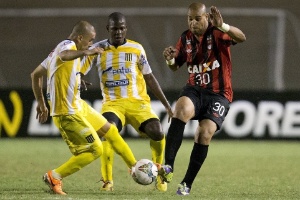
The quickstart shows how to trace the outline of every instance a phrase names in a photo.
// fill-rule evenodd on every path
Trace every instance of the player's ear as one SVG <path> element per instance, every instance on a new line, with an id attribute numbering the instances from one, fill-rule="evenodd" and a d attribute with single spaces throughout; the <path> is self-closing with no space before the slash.
<path id="1" fill-rule="evenodd" d="M 83 37 L 83 35 L 78 35 L 77 37 L 78 41 L 82 41 Z"/>
<path id="2" fill-rule="evenodd" d="M 109 31 L 109 26 L 107 24 L 106 27 L 107 31 Z"/>

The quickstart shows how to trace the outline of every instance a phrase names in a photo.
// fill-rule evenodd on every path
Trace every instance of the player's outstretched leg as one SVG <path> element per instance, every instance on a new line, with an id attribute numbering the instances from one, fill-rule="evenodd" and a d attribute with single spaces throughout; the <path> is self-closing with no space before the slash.
<path id="1" fill-rule="evenodd" d="M 53 178 L 52 174 L 52 170 L 48 171 L 43 177 L 43 180 L 55 194 L 66 195 L 66 194 L 67 193 L 63 192 L 62 187 L 62 181 L 58 179 Z"/>
<path id="2" fill-rule="evenodd" d="M 103 153 L 101 157 L 100 156 L 101 168 L 102 179 L 101 180 L 103 184 L 102 185 L 100 189 L 102 191 L 113 191 L 113 173 L 112 171 L 113 167 L 114 155 L 114 151 L 108 141 L 104 140 L 103 142 L 102 140 L 103 148 Z"/>

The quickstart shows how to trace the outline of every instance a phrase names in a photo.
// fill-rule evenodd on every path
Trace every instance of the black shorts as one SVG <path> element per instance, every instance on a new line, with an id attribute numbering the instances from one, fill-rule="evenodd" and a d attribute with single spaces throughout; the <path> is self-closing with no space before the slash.
<path id="1" fill-rule="evenodd" d="M 217 126 L 217 130 L 219 130 L 229 110 L 230 106 L 230 102 L 223 96 L 215 93 L 206 89 L 202 88 L 198 86 L 185 86 L 182 90 L 179 97 L 184 96 L 190 98 L 194 105 L 195 109 L 195 116 L 190 120 L 196 120 L 200 121 L 204 119 L 209 119 L 215 122 Z"/>

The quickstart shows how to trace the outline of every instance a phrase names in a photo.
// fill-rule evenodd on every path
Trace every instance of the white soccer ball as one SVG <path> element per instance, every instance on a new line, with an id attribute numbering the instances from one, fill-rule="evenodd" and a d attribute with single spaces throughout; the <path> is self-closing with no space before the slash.
<path id="1" fill-rule="evenodd" d="M 132 166 L 131 175 L 135 182 L 142 185 L 148 185 L 152 183 L 156 178 L 158 174 L 158 169 L 156 165 L 150 160 L 146 159 L 141 159 L 137 161 L 137 162 L 133 168 Z"/>

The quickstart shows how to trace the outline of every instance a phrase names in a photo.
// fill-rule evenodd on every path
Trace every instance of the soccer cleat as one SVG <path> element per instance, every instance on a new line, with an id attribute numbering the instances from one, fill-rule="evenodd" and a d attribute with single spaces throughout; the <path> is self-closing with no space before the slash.
<path id="1" fill-rule="evenodd" d="M 190 191 L 190 188 L 186 186 L 186 183 L 185 182 L 178 184 L 177 196 L 178 195 L 189 195 Z"/>
<path id="2" fill-rule="evenodd" d="M 101 181 L 103 182 L 102 187 L 99 189 L 102 191 L 113 191 L 113 181 L 105 181 L 102 179 Z"/>
<path id="3" fill-rule="evenodd" d="M 159 175 L 158 175 L 155 182 L 155 188 L 160 191 L 164 192 L 167 191 L 167 183 L 164 181 L 163 180 L 161 176 Z"/>
<path id="4" fill-rule="evenodd" d="M 63 192 L 62 187 L 62 181 L 57 179 L 54 179 L 52 176 L 52 172 L 51 170 L 49 171 L 43 176 L 43 180 L 55 194 L 66 195 L 66 194 L 67 193 Z"/>
<path id="5" fill-rule="evenodd" d="M 156 164 L 158 169 L 158 175 L 160 175 L 163 181 L 168 182 L 166 183 L 170 183 L 172 181 L 173 175 L 173 171 L 172 167 L 168 165 L 164 165 Z"/>

